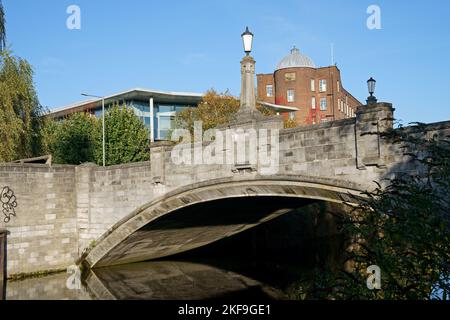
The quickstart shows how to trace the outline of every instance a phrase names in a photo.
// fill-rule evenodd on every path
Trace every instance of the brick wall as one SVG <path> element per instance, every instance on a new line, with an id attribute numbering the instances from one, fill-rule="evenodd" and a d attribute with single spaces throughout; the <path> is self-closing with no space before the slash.
<path id="1" fill-rule="evenodd" d="M 354 111 L 356 111 L 356 107 L 362 104 L 345 90 L 343 86 L 340 71 L 336 66 L 319 68 L 287 68 L 275 71 L 275 74 L 257 74 L 257 89 L 258 99 L 266 102 L 300 108 L 296 115 L 296 119 L 298 123 L 304 125 L 319 124 L 322 119 L 335 120 L 343 119 L 353 116 L 352 114 L 346 115 L 345 112 L 346 108 L 340 108 L 341 101 Z M 274 97 L 270 98 L 266 96 L 266 84 L 273 84 L 273 91 Z M 287 90 L 294 90 L 295 94 L 295 102 L 287 102 Z M 324 93 L 319 91 L 319 80 L 326 80 L 327 89 Z M 320 110 L 320 101 L 323 97 L 327 100 L 327 110 L 324 111 Z M 287 81 L 286 74 L 295 74 L 295 79 Z M 314 96 L 316 100 L 316 108 L 312 109 L 312 99 Z M 314 91 L 311 90 L 311 80 L 314 80 L 315 86 Z M 288 114 L 284 114 L 286 119 Z"/>

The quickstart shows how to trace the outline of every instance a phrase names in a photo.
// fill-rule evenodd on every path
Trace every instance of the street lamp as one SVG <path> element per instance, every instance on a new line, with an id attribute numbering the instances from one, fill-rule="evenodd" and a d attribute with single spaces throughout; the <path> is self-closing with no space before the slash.
<path id="1" fill-rule="evenodd" d="M 81 95 L 83 96 L 101 99 L 102 101 L 102 145 L 103 167 L 107 166 L 106 165 L 106 161 L 105 144 L 105 98 L 99 96 L 82 93 Z"/>
<path id="2" fill-rule="evenodd" d="M 246 27 L 246 31 L 241 35 L 243 41 L 244 47 L 244 51 L 245 51 L 247 56 L 249 55 L 252 50 L 252 45 L 254 34 L 249 31 L 248 27 Z"/>
<path id="3" fill-rule="evenodd" d="M 373 95 L 375 91 L 376 84 L 376 80 L 371 77 L 367 82 L 368 88 L 369 93 L 370 95 L 367 100 L 368 105 L 369 104 L 373 104 L 377 102 L 377 100 L 375 96 Z"/>
<path id="4" fill-rule="evenodd" d="M 254 86 L 255 68 L 255 60 L 249 55 L 252 50 L 252 44 L 254 35 L 250 32 L 247 26 L 245 32 L 241 35 L 243 42 L 244 47 L 245 55 L 241 62 L 241 87 L 240 108 L 239 112 L 247 112 L 254 113 L 256 110 L 255 85 Z"/>

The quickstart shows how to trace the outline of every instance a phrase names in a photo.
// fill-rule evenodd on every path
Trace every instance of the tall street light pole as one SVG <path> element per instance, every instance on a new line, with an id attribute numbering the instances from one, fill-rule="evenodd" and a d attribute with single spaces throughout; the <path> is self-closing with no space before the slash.
<path id="1" fill-rule="evenodd" d="M 102 149 L 103 163 L 103 167 L 107 166 L 106 165 L 106 153 L 105 148 L 106 150 L 105 143 L 105 98 L 99 96 L 82 93 L 81 95 L 83 96 L 101 99 L 102 101 Z"/>

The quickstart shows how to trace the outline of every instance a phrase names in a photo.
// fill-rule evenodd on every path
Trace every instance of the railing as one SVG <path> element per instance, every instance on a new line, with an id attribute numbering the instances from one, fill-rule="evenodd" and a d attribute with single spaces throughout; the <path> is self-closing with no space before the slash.
<path id="1" fill-rule="evenodd" d="M 1 230 L 0 228 L 0 301 L 6 299 L 6 279 L 7 275 L 6 271 L 7 255 L 7 231 L 5 230 Z"/>

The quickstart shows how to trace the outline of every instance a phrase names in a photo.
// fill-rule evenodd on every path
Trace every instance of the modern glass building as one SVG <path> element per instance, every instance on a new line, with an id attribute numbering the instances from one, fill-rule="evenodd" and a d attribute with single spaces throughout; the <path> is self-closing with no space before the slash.
<path id="1" fill-rule="evenodd" d="M 149 138 L 151 142 L 159 140 L 165 140 L 170 129 L 173 129 L 175 113 L 189 107 L 196 107 L 203 97 L 203 94 L 193 93 L 166 92 L 136 88 L 128 91 L 105 97 L 105 110 L 117 103 L 121 105 L 125 104 L 129 107 L 133 109 L 134 113 L 141 119 L 149 131 Z M 51 111 L 48 116 L 57 120 L 62 120 L 71 114 L 79 112 L 83 112 L 92 114 L 100 118 L 102 115 L 102 98 L 82 102 Z"/>

